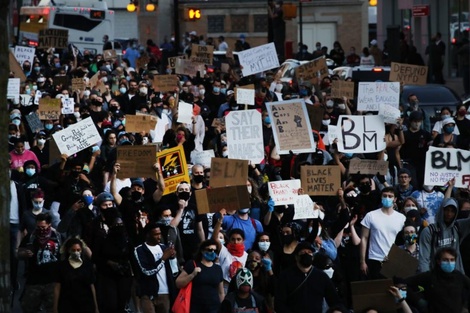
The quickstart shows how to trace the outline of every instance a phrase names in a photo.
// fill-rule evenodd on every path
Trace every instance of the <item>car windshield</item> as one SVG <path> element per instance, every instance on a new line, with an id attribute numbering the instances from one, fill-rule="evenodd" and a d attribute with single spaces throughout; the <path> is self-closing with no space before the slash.
<path id="1" fill-rule="evenodd" d="M 448 103 L 456 98 L 449 89 L 443 88 L 426 88 L 424 89 L 414 89 L 410 92 L 406 93 L 405 99 L 412 93 L 416 94 L 420 102 L 420 103 L 433 104 L 437 104 L 442 103 L 440 104 Z"/>

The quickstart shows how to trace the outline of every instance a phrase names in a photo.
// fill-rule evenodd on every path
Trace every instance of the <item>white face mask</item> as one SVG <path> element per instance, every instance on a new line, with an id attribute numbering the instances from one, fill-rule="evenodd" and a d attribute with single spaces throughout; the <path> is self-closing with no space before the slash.
<path id="1" fill-rule="evenodd" d="M 200 95 L 204 95 L 205 93 L 205 89 L 200 89 L 199 92 Z"/>
<path id="2" fill-rule="evenodd" d="M 76 118 L 78 118 L 82 115 L 79 114 L 81 113 L 76 111 L 73 113 Z"/>
<path id="3" fill-rule="evenodd" d="M 228 157 L 228 150 L 224 151 L 222 153 L 223 158 L 224 157 Z"/>
<path id="4" fill-rule="evenodd" d="M 139 90 L 140 93 L 143 94 L 147 94 L 148 90 L 146 87 L 141 87 Z"/>
<path id="5" fill-rule="evenodd" d="M 334 104 L 335 103 L 331 100 L 327 100 L 326 105 L 328 108 L 332 108 Z"/>
<path id="6" fill-rule="evenodd" d="M 270 242 L 258 242 L 258 245 L 261 251 L 265 252 L 269 249 L 270 245 Z"/>
<path id="7" fill-rule="evenodd" d="M 328 275 L 328 277 L 331 279 L 332 278 L 334 273 L 334 269 L 332 268 L 328 268 L 330 269 L 324 269 L 323 272 Z"/>
<path id="8" fill-rule="evenodd" d="M 345 110 L 346 106 L 344 103 L 340 103 L 342 104 L 338 104 L 338 108 L 341 110 Z"/>
<path id="9" fill-rule="evenodd" d="M 331 125 L 330 124 L 331 120 L 329 119 L 327 120 L 322 120 L 322 124 L 325 126 Z"/>
<path id="10" fill-rule="evenodd" d="M 283 85 L 281 84 L 277 84 L 275 88 L 277 92 L 281 92 L 283 88 Z"/>
<path id="11" fill-rule="evenodd" d="M 46 140 L 47 139 L 38 139 L 38 145 L 43 146 L 45 144 Z"/>
<path id="12" fill-rule="evenodd" d="M 411 206 L 408 206 L 404 207 L 404 211 L 406 215 L 409 211 L 413 210 L 417 210 L 417 207 L 415 206 L 409 205 Z"/>
<path id="13" fill-rule="evenodd" d="M 147 145 L 149 141 L 148 137 L 143 137 L 142 143 L 143 145 Z"/>
<path id="14" fill-rule="evenodd" d="M 248 193 L 251 194 L 252 192 L 252 186 L 247 186 Z"/>
<path id="15" fill-rule="evenodd" d="M 91 91 L 89 90 L 85 90 L 84 92 L 84 96 L 87 97 L 89 97 L 91 93 Z"/>

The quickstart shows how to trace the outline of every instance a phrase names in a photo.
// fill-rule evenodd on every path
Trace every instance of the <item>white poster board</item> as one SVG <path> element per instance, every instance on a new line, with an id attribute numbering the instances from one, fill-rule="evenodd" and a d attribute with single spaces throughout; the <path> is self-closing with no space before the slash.
<path id="1" fill-rule="evenodd" d="M 426 154 L 425 174 L 424 181 L 424 185 L 441 186 L 446 186 L 449 180 L 455 177 L 455 187 L 462 188 L 468 188 L 470 185 L 470 151 L 460 149 L 448 148 L 442 148 L 430 146 Z"/>
<path id="2" fill-rule="evenodd" d="M 66 114 L 73 114 L 74 112 L 74 107 L 75 103 L 73 98 L 62 98 L 62 106 L 61 113 L 65 115 Z"/>
<path id="3" fill-rule="evenodd" d="M 178 117 L 177 121 L 178 123 L 182 123 L 191 124 L 192 122 L 193 111 L 193 107 L 192 104 L 187 103 L 183 101 L 179 101 L 178 108 Z"/>
<path id="4" fill-rule="evenodd" d="M 318 218 L 319 214 L 318 213 L 319 210 L 314 210 L 314 207 L 315 203 L 314 203 L 309 195 L 299 195 L 295 198 L 294 209 L 294 215 L 293 220 L 306 219 Z"/>
<path id="5" fill-rule="evenodd" d="M 56 143 L 61 154 L 65 154 L 69 156 L 85 149 L 101 141 L 101 137 L 91 117 L 89 117 L 60 131 L 53 134 L 53 137 Z"/>
<path id="6" fill-rule="evenodd" d="M 338 137 L 337 130 L 337 126 L 335 125 L 328 125 L 328 134 L 327 132 L 328 138 L 328 142 L 331 146 Z"/>
<path id="7" fill-rule="evenodd" d="M 397 108 L 393 107 L 389 105 L 381 105 L 379 108 L 379 112 L 378 114 L 384 118 L 384 123 L 393 124 L 397 124 L 397 121 L 400 117 L 400 110 Z"/>
<path id="8" fill-rule="evenodd" d="M 237 89 L 236 87 L 236 99 L 238 104 L 254 105 L 255 91 L 254 89 L 246 89 L 238 87 Z"/>
<path id="9" fill-rule="evenodd" d="M 14 55 L 16 59 L 21 66 L 26 61 L 30 62 L 31 66 L 31 70 L 32 69 L 34 61 L 35 52 L 35 48 L 34 47 L 16 46 L 15 45 L 14 54 Z"/>
<path id="10" fill-rule="evenodd" d="M 210 168 L 211 166 L 211 158 L 215 157 L 215 155 L 214 150 L 210 149 L 212 150 L 196 151 L 192 151 L 190 156 L 191 158 L 191 162 L 194 166 L 196 164 L 200 164 L 202 165 L 206 168 Z"/>
<path id="11" fill-rule="evenodd" d="M 268 182 L 268 188 L 270 197 L 274 200 L 275 205 L 279 205 L 294 204 L 295 200 L 298 195 L 298 191 L 301 186 L 301 179 L 293 180 L 276 181 Z"/>
<path id="12" fill-rule="evenodd" d="M 14 99 L 14 101 L 15 103 L 19 103 L 20 91 L 20 87 L 21 81 L 20 83 L 20 78 L 10 78 L 8 79 L 7 92 L 7 99 Z"/>
<path id="13" fill-rule="evenodd" d="M 263 131 L 262 126 L 261 113 L 256 110 L 243 110 L 239 111 L 232 111 L 225 117 L 227 140 L 229 158 L 234 159 L 248 160 L 255 164 L 261 163 L 264 159 Z"/>
<path id="14" fill-rule="evenodd" d="M 245 77 L 250 75 L 259 73 L 275 68 L 279 67 L 279 61 L 274 43 L 274 42 L 263 45 L 239 52 L 238 53 L 239 62 L 242 67 L 242 72 Z"/>
<path id="15" fill-rule="evenodd" d="M 338 151 L 344 153 L 365 153 L 378 152 L 384 150 L 386 147 L 385 138 L 385 126 L 382 116 L 374 115 L 359 116 L 351 115 L 343 115 L 339 117 L 337 125 L 338 129 L 337 133 L 338 137 L 337 145 L 338 147 Z"/>
<path id="16" fill-rule="evenodd" d="M 357 111 L 379 111 L 380 105 L 389 105 L 398 109 L 400 97 L 400 82 L 360 82 L 358 86 Z"/>

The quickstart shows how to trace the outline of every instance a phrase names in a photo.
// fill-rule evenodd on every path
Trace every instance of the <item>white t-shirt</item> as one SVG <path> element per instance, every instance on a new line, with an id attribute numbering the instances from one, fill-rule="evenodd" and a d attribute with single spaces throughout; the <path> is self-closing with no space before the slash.
<path id="1" fill-rule="evenodd" d="M 245 267 L 246 262 L 248 254 L 244 251 L 242 256 L 238 257 L 231 255 L 227 248 L 223 244 L 221 250 L 219 254 L 219 262 L 223 272 L 223 277 L 225 281 L 230 282 L 231 280 L 231 274 L 234 275 L 237 269 L 241 267 Z"/>
<path id="2" fill-rule="evenodd" d="M 443 133 L 442 132 L 442 121 L 436 121 L 432 130 L 433 132 L 435 131 L 439 134 Z M 454 129 L 453 134 L 458 135 L 460 135 L 460 133 L 457 125 L 455 125 Z"/>
<path id="3" fill-rule="evenodd" d="M 130 178 L 121 179 L 117 178 L 116 181 L 116 192 L 119 192 L 122 188 L 127 187 L 131 187 L 131 182 Z M 110 181 L 108 181 L 105 186 L 105 187 L 104 191 L 109 192 L 110 192 Z"/>
<path id="4" fill-rule="evenodd" d="M 169 294 L 169 292 L 166 275 L 166 269 L 164 265 L 157 273 L 157 278 L 159 283 L 159 287 L 158 294 Z M 161 259 L 163 255 L 163 251 L 159 245 L 153 246 L 151 246 L 145 243 L 147 247 L 152 253 L 154 257 L 156 262 Z"/>
<path id="5" fill-rule="evenodd" d="M 360 224 L 370 230 L 369 237 L 369 254 L 368 258 L 372 260 L 383 261 L 388 254 L 394 241 L 395 243 L 396 236 L 403 228 L 406 217 L 402 214 L 396 211 L 395 211 L 390 215 L 385 214 L 380 208 L 366 214 L 366 215 Z"/>

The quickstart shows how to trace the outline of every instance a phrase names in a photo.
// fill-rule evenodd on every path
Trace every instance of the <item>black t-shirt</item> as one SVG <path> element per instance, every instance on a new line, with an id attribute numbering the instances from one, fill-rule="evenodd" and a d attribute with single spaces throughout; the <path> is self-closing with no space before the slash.
<path id="1" fill-rule="evenodd" d="M 432 137 L 430 133 L 424 130 L 420 130 L 416 132 L 412 132 L 409 130 L 404 132 L 405 142 L 400 150 L 400 154 L 402 159 L 411 161 L 415 164 L 425 164 L 426 153 L 428 149 L 428 142 L 432 141 Z"/>
<path id="2" fill-rule="evenodd" d="M 219 288 L 219 284 L 223 281 L 223 274 L 220 265 L 214 263 L 211 267 L 207 267 L 200 262 L 196 262 L 196 266 L 201 268 L 201 272 L 197 274 L 193 281 L 191 299 L 191 303 L 210 306 L 220 303 L 218 292 Z M 189 260 L 185 265 L 184 270 L 189 274 L 193 273 L 195 266 L 193 260 Z"/>

